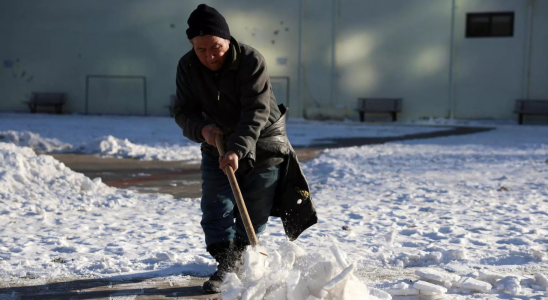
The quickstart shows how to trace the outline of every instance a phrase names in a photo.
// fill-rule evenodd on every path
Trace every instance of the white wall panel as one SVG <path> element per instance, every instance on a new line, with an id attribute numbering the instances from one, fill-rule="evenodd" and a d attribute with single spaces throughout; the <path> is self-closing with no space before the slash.
<path id="1" fill-rule="evenodd" d="M 26 106 L 22 102 L 34 91 L 56 91 L 68 93 L 69 100 L 65 112 L 85 112 L 85 75 L 119 75 L 146 76 L 148 85 L 149 114 L 169 114 L 165 107 L 169 102 L 169 96 L 175 92 L 175 72 L 179 58 L 192 48 L 185 35 L 189 13 L 201 3 L 206 3 L 218 9 L 226 18 L 232 34 L 238 41 L 246 43 L 260 51 L 266 59 L 271 76 L 289 76 L 293 86 L 298 87 L 299 3 L 293 0 L 271 1 L 221 1 L 121 0 L 117 1 L 105 0 L 84 1 L 62 0 L 36 1 L 35 0 L 1 1 L 0 35 L 4 38 L 0 50 L 0 110 L 17 111 L 27 111 Z M 293 104 L 299 106 L 298 91 L 294 88 L 290 96 Z M 276 58 L 285 58 L 287 63 L 281 66 L 276 63 Z M 291 114 L 300 115 L 300 111 L 291 109 Z"/>
<path id="2" fill-rule="evenodd" d="M 456 22 L 456 45 L 455 75 L 456 80 L 455 97 L 455 117 L 463 119 L 511 119 L 515 117 L 513 111 L 515 99 L 522 97 L 524 90 L 524 76 L 526 44 L 527 14 L 527 0 L 457 0 L 458 8 Z M 514 37 L 465 38 L 466 13 L 481 13 L 482 12 L 514 12 Z"/>

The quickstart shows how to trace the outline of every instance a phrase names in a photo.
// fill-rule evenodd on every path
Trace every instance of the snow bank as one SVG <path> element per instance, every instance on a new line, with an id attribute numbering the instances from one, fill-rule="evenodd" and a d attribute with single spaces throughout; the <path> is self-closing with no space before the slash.
<path id="1" fill-rule="evenodd" d="M 183 160 L 189 160 L 198 159 L 202 156 L 198 146 L 161 145 L 141 145 L 135 144 L 126 139 L 119 139 L 110 135 L 108 136 L 99 137 L 81 145 L 77 149 L 73 150 L 78 153 L 89 154 L 96 154 L 107 157 L 128 158 L 134 158 L 146 160 L 160 160 L 164 161 Z"/>
<path id="2" fill-rule="evenodd" d="M 299 300 L 306 299 L 310 300 L 321 299 L 325 300 L 332 299 L 344 300 L 365 299 L 391 299 L 390 295 L 382 291 L 375 289 L 374 296 L 362 282 L 354 275 L 355 265 L 347 262 L 344 254 L 334 245 L 330 248 L 332 253 L 317 253 L 309 254 L 292 242 L 286 242 L 281 244 L 277 251 L 269 251 L 267 257 L 260 253 L 266 251 L 264 247 L 258 246 L 254 249 L 248 249 L 245 254 L 245 275 L 243 283 L 235 274 L 228 274 L 221 287 L 225 290 L 222 297 L 223 300 L 249 300 L 254 299 Z"/>
<path id="3" fill-rule="evenodd" d="M 51 152 L 65 150 L 69 149 L 73 146 L 62 142 L 57 139 L 49 138 L 43 138 L 38 134 L 27 131 L 19 132 L 10 130 L 8 131 L 0 131 L 0 142 L 16 144 L 18 146 L 29 147 L 39 152 Z"/>
<path id="4" fill-rule="evenodd" d="M 199 145 L 184 137 L 181 130 L 170 117 L 108 116 L 64 115 L 36 114 L 18 114 L 0 113 L 0 130 L 9 130 L 20 136 L 24 132 L 32 133 L 35 147 L 31 144 L 17 144 L 31 147 L 37 151 L 49 152 L 63 150 L 113 157 L 123 157 L 172 161 L 177 160 L 195 160 L 201 158 Z M 332 137 L 390 137 L 439 131 L 447 128 L 422 126 L 374 125 L 355 122 L 340 122 L 336 121 L 326 122 L 312 121 L 289 118 L 288 123 L 288 137 L 294 146 L 304 146 L 316 143 L 329 144 Z M 63 145 L 55 147 L 54 139 Z M 45 148 L 39 144 L 47 145 Z"/>
<path id="5" fill-rule="evenodd" d="M 131 200 L 124 196 L 126 191 L 113 189 L 102 183 L 100 177 L 92 180 L 82 174 L 74 172 L 68 168 L 62 163 L 47 155 L 36 155 L 32 149 L 18 147 L 13 144 L 0 143 L 0 165 L 3 169 L 0 173 L 0 199 L 8 200 L 3 207 L 8 210 L 25 209 L 33 213 L 40 214 L 62 210 L 71 210 L 76 209 L 89 210 L 91 206 L 98 206 L 111 207 L 130 204 Z"/>
<path id="6" fill-rule="evenodd" d="M 76 147 L 70 144 L 61 142 L 57 139 L 47 138 L 43 137 L 39 134 L 27 131 L 20 132 L 14 131 L 0 131 L 0 142 L 9 143 L 24 147 L 29 147 L 38 152 L 58 152 L 75 153 L 97 155 L 105 157 L 126 158 L 133 158 L 145 160 L 177 161 L 184 160 L 193 160 L 200 159 L 201 155 L 200 147 L 196 145 L 191 146 L 163 143 L 156 141 L 150 143 L 150 145 L 133 143 L 127 139 L 120 139 L 111 135 L 99 137 L 83 143 Z"/>
<path id="7" fill-rule="evenodd" d="M 212 260 L 204 258 L 194 251 L 188 254 L 170 243 L 179 244 L 178 238 L 171 238 L 175 234 L 189 244 L 201 245 L 203 237 L 194 234 L 199 224 L 195 217 L 199 212 L 199 202 L 188 199 L 173 199 L 171 195 L 142 194 L 106 186 L 98 178 L 93 180 L 68 168 L 62 163 L 47 155 L 38 155 L 30 148 L 7 143 L 0 143 L 0 229 L 0 281 L 5 282 L 10 278 L 18 278 L 23 276 L 40 277 L 66 277 L 73 274 L 93 276 L 103 276 L 107 274 L 133 273 L 137 270 L 160 270 L 148 276 L 162 276 L 166 274 L 189 272 L 199 275 L 207 275 L 211 270 Z M 175 219 L 182 228 L 172 231 L 168 228 Z M 181 220 L 181 214 L 188 216 Z M 161 267 L 169 267 L 164 272 Z"/>

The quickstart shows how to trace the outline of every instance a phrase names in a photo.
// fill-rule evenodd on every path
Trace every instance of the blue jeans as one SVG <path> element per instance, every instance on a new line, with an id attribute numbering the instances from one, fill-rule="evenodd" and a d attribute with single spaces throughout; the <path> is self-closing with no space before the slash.
<path id="1" fill-rule="evenodd" d="M 245 228 L 239 214 L 235 213 L 237 206 L 228 178 L 219 167 L 218 159 L 202 152 L 201 170 L 202 174 L 202 195 L 201 204 L 202 216 L 201 225 L 205 234 L 205 240 L 207 246 L 223 242 L 238 241 L 249 243 Z M 247 175 L 235 174 L 256 234 L 258 235 L 264 231 L 273 205 L 274 195 L 278 183 L 279 165 L 265 169 L 254 171 Z"/>

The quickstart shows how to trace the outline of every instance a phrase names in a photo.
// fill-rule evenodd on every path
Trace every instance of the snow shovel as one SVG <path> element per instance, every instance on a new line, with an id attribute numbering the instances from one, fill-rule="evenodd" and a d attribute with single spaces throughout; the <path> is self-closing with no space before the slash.
<path id="1" fill-rule="evenodd" d="M 255 247 L 258 243 L 258 241 L 251 221 L 242 195 L 239 187 L 233 170 L 231 166 L 227 165 L 225 168 L 225 171 L 228 177 L 235 199 L 241 217 L 249 240 L 252 247 Z M 221 156 L 225 156 L 225 151 L 221 136 L 215 133 L 215 142 Z M 262 253 L 260 254 L 267 255 Z"/>

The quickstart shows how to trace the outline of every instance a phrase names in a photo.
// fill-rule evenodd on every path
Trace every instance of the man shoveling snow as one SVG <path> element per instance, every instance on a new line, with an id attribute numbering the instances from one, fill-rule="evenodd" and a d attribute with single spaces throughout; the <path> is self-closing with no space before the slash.
<path id="1" fill-rule="evenodd" d="M 204 231 L 207 250 L 218 263 L 217 270 L 203 286 L 205 292 L 220 292 L 220 285 L 227 273 L 237 271 L 244 251 L 249 242 L 240 214 L 234 208 L 235 199 L 228 180 L 223 171 L 227 165 L 234 169 L 255 232 L 259 234 L 265 229 L 269 216 L 279 216 L 282 220 L 286 233 L 290 240 L 294 240 L 305 230 L 317 222 L 316 212 L 310 196 L 310 189 L 286 134 L 285 119 L 287 108 L 277 104 L 272 91 L 265 60 L 257 50 L 237 42 L 230 34 L 229 28 L 223 16 L 213 8 L 201 3 L 188 19 L 187 36 L 194 48 L 180 59 L 177 69 L 177 98 L 172 111 L 175 121 L 182 129 L 185 136 L 191 140 L 202 144 L 202 197 L 201 201 L 202 217 L 201 224 Z M 222 135 L 226 154 L 220 157 L 215 140 L 215 135 Z"/>

